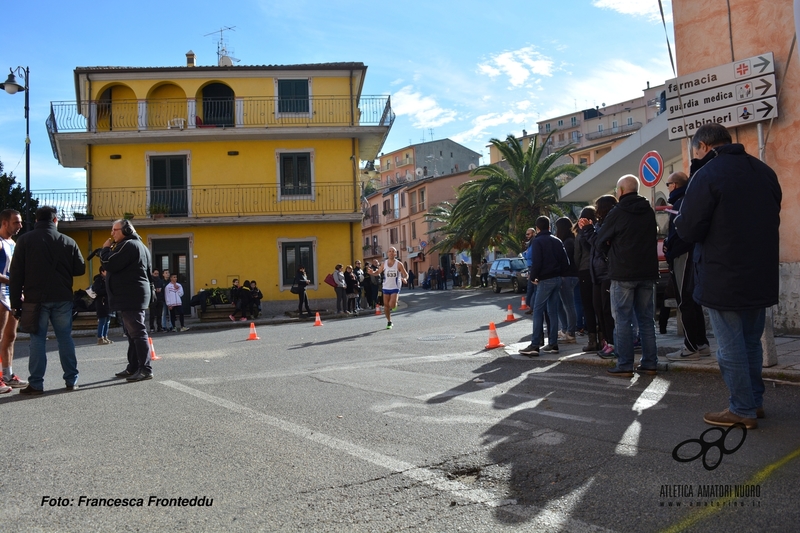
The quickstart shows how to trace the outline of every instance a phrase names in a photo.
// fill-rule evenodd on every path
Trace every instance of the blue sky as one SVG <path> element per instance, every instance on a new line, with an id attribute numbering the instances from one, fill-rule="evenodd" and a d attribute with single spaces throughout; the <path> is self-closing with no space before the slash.
<path id="1" fill-rule="evenodd" d="M 247 65 L 359 61 L 369 66 L 363 95 L 391 95 L 397 119 L 384 147 L 385 153 L 423 140 L 450 138 L 486 156 L 488 139 L 535 130 L 536 120 L 638 97 L 646 84 L 657 85 L 673 77 L 657 0 L 510 0 L 500 3 L 442 0 L 427 2 L 408 0 L 404 2 L 337 0 L 160 1 L 142 0 L 133 3 L 84 1 L 79 6 L 58 0 L 2 1 L 0 19 L 10 36 L 0 50 L 0 72 L 4 81 L 10 67 L 31 67 L 31 190 L 81 188 L 86 184 L 83 170 L 61 168 L 54 159 L 44 125 L 51 101 L 75 100 L 73 69 L 78 66 L 185 66 L 185 52 L 194 50 L 199 65 L 215 65 L 218 34 L 205 36 L 229 25 L 236 29 L 223 34 L 232 55 Z M 24 96 L 0 93 L 0 162 L 24 183 Z M 670 0 L 663 0 L 670 42 L 673 47 Z"/>

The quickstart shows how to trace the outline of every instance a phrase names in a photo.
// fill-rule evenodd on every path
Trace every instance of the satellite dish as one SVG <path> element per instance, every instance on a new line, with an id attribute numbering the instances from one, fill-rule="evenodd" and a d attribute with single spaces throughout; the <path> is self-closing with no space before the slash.
<path id="1" fill-rule="evenodd" d="M 416 168 L 415 172 L 417 176 L 422 176 L 423 174 L 423 169 L 421 168 Z"/>
<path id="2" fill-rule="evenodd" d="M 219 59 L 219 66 L 232 66 L 232 59 L 228 56 L 221 56 Z"/>
<path id="3" fill-rule="evenodd" d="M 473 169 L 477 168 L 475 164 L 469 164 L 468 169 L 471 170 L 475 170 Z"/>

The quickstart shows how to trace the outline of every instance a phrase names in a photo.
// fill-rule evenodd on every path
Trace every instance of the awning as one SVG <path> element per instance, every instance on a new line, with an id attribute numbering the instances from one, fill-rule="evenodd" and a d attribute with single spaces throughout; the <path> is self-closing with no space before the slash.
<path id="1" fill-rule="evenodd" d="M 641 159 L 648 151 L 655 150 L 659 152 L 666 166 L 674 159 L 681 157 L 681 140 L 669 141 L 667 129 L 667 113 L 662 113 L 588 168 L 563 186 L 560 190 L 560 202 L 591 202 L 601 195 L 610 193 L 616 186 L 617 180 L 624 175 L 632 174 L 638 177 Z"/>
<path id="2" fill-rule="evenodd" d="M 412 252 L 414 253 L 410 253 L 407 255 L 407 259 L 412 259 L 416 257 L 421 253 L 419 252 Z"/>

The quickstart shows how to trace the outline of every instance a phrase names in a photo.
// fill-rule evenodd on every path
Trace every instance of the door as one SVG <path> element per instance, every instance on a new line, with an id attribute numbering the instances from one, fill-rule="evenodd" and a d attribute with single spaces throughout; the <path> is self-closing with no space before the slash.
<path id="1" fill-rule="evenodd" d="M 149 209 L 151 214 L 161 214 L 165 216 L 178 216 L 183 217 L 188 216 L 188 204 L 187 155 L 171 155 L 169 156 L 151 156 L 150 161 L 150 200 Z"/>
<path id="2" fill-rule="evenodd" d="M 192 295 L 192 288 L 190 267 L 189 260 L 189 238 L 178 238 L 176 239 L 153 239 L 153 258 L 154 268 L 158 268 L 162 273 L 166 268 L 171 274 L 178 273 L 178 281 L 183 287 L 184 291 L 184 295 L 182 299 L 183 304 L 184 314 L 191 315 L 191 307 L 188 305 Z"/>

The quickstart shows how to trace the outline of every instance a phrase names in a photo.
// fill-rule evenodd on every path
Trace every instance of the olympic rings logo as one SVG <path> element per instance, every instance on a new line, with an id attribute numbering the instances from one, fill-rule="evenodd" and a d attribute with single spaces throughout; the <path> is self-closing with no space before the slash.
<path id="1" fill-rule="evenodd" d="M 698 439 L 690 439 L 682 442 L 673 449 L 672 455 L 673 459 L 679 462 L 692 462 L 702 456 L 703 467 L 709 471 L 716 469 L 722 461 L 724 455 L 733 454 L 742 446 L 746 438 L 747 430 L 743 423 L 738 422 L 724 430 L 718 427 L 713 427 L 703 432 Z M 742 429 L 741 439 L 737 445 L 731 449 L 726 448 L 725 443 L 727 436 L 735 428 Z M 686 445 L 691 445 L 696 444 L 700 445 L 700 450 L 696 455 L 689 457 L 681 457 L 679 454 L 680 449 Z M 708 459 L 708 452 L 714 448 L 719 449 L 719 457 L 713 464 L 709 464 Z M 705 438 L 706 434 L 714 431 L 719 432 L 721 436 L 713 441 L 707 441 Z"/>

